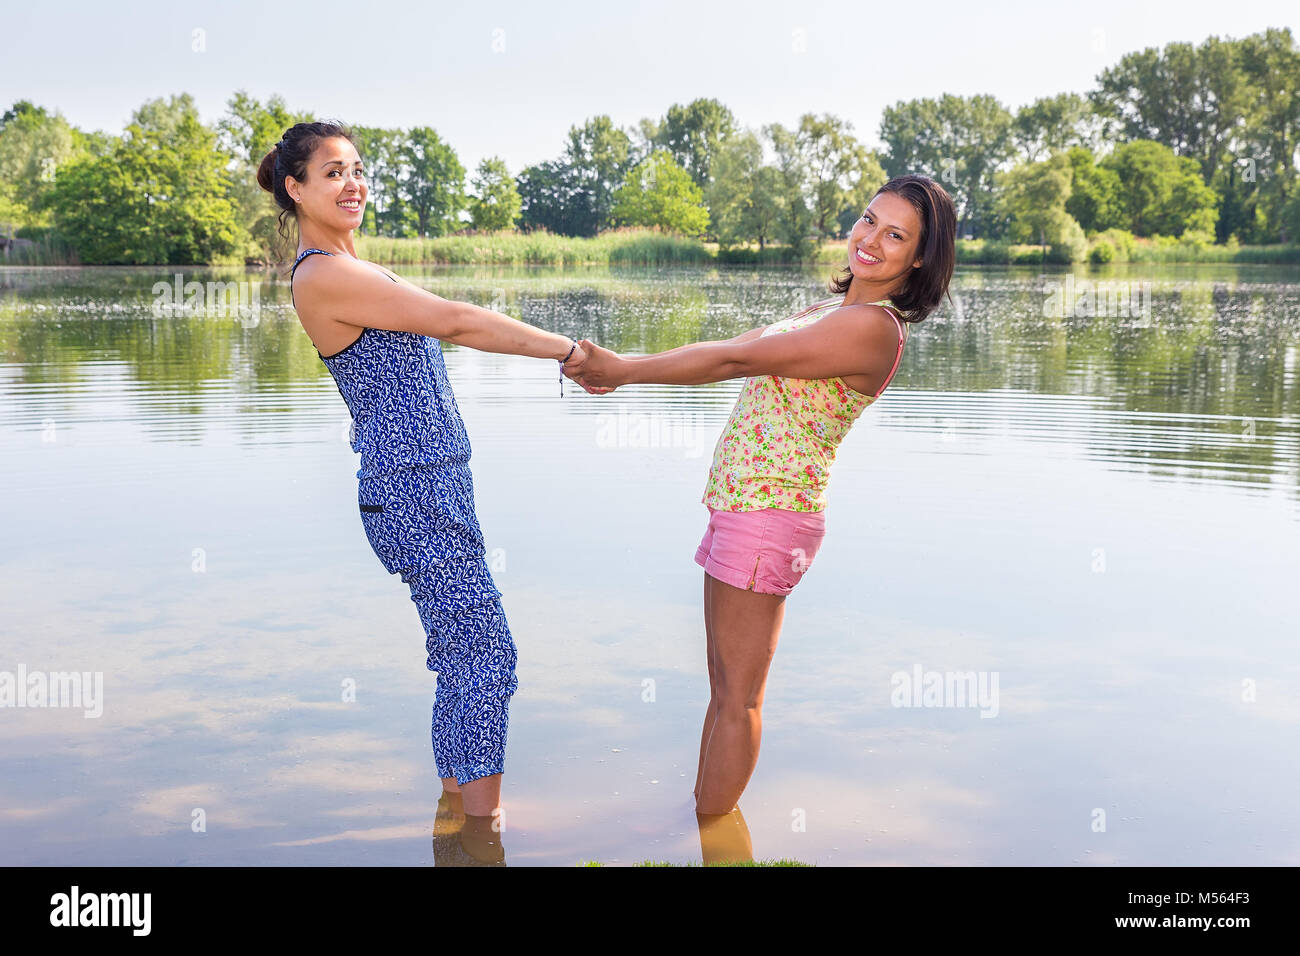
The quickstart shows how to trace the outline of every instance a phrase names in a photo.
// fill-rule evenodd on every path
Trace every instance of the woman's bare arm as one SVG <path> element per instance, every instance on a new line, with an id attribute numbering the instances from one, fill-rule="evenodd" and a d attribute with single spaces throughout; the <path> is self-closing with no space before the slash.
<path id="1" fill-rule="evenodd" d="M 636 355 L 624 356 L 628 361 L 639 361 L 650 358 L 672 355 L 693 346 L 703 344 L 733 344 L 749 341 L 760 336 L 767 326 L 760 326 L 727 340 L 713 340 L 706 343 L 693 343 L 662 352 L 649 355 Z"/>
<path id="2" fill-rule="evenodd" d="M 462 302 L 445 299 L 405 282 L 395 282 L 367 264 L 342 255 L 308 266 L 309 258 L 299 268 L 295 296 L 299 315 L 310 315 L 312 324 L 334 322 L 358 328 L 364 327 L 417 333 L 480 351 L 562 360 L 568 355 L 574 340 L 562 335 L 545 331 L 499 313 Z M 573 353 L 572 362 L 583 358 L 580 348 Z"/>
<path id="3" fill-rule="evenodd" d="M 583 341 L 588 358 L 574 373 L 586 384 L 601 387 L 619 386 L 632 383 L 701 384 L 749 376 L 771 374 L 803 379 L 823 379 L 847 375 L 879 373 L 882 382 L 893 362 L 897 347 L 897 327 L 887 311 L 878 306 L 839 307 L 808 327 L 770 336 L 739 337 L 735 340 L 699 343 L 655 355 L 627 360 Z"/>

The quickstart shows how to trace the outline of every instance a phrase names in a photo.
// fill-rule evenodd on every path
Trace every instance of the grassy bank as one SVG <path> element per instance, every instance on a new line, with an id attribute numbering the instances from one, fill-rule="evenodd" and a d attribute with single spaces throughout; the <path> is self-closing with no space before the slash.
<path id="1" fill-rule="evenodd" d="M 763 250 L 754 245 L 719 248 L 716 243 L 672 236 L 645 229 L 619 229 L 590 238 L 561 236 L 547 233 L 500 233 L 400 239 L 360 235 L 356 239 L 357 254 L 366 260 L 393 265 L 443 264 L 456 265 L 534 265 L 557 266 L 606 265 L 667 265 L 722 264 L 776 266 L 807 264 L 837 266 L 846 260 L 846 240 L 828 240 L 807 247 L 801 258 L 787 246 L 768 244 Z M 1087 263 L 1217 263 L 1300 264 L 1300 244 L 1247 246 L 1234 243 L 1214 244 L 1191 238 L 1156 237 L 1142 240 L 1118 229 L 1091 236 L 1083 248 L 1048 247 L 1045 257 L 1042 247 L 981 239 L 957 240 L 957 261 L 962 264 L 1021 265 Z M 0 256 L 0 265 L 75 265 L 79 261 L 72 246 L 47 233 L 28 246 L 16 249 L 7 257 Z"/>
<path id="2" fill-rule="evenodd" d="M 556 266 L 629 264 L 640 265 L 690 264 L 712 262 L 715 257 L 704 243 L 645 230 L 611 230 L 593 238 L 568 237 L 544 233 L 504 233 L 401 239 L 361 236 L 357 240 L 357 255 L 371 261 L 392 264 L 546 265 Z"/>
<path id="3" fill-rule="evenodd" d="M 6 254 L 0 254 L 0 265 L 77 265 L 80 261 L 71 245 L 50 234 L 48 229 L 33 233 L 30 237 L 20 237 L 26 240 L 8 250 Z"/>
<path id="4" fill-rule="evenodd" d="M 358 238 L 358 254 L 369 260 L 391 264 L 542 265 L 616 265 L 721 264 L 775 266 L 807 264 L 836 266 L 846 259 L 846 240 L 830 240 L 808 247 L 801 258 L 787 246 L 770 244 L 761 249 L 755 245 L 720 248 L 714 243 L 669 236 L 647 230 L 611 230 L 593 238 L 565 237 L 542 233 L 508 233 L 416 239 Z M 1017 244 L 981 239 L 957 240 L 957 261 L 962 264 L 1022 265 L 1088 263 L 1221 263 L 1300 264 L 1300 245 L 1245 246 L 1166 237 L 1139 239 L 1114 229 L 1088 239 L 1086 248 L 1070 249 L 1049 246 L 1045 253 L 1039 245 Z"/>
<path id="5" fill-rule="evenodd" d="M 1039 245 L 1014 244 L 978 239 L 957 241 L 957 262 L 965 264 L 1039 265 L 1043 263 L 1066 264 L 1084 262 L 1098 265 L 1112 263 L 1143 263 L 1166 264 L 1185 263 L 1300 264 L 1300 244 L 1245 246 L 1234 243 L 1216 244 L 1196 240 L 1169 237 L 1137 238 L 1116 229 L 1089 238 L 1085 249 L 1071 250 L 1049 246 L 1046 251 Z"/>

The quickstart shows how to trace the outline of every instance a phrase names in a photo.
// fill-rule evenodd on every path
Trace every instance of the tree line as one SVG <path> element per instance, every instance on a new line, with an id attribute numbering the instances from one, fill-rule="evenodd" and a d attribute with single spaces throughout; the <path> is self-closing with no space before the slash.
<path id="1" fill-rule="evenodd" d="M 593 236 L 614 226 L 643 226 L 732 246 L 782 244 L 798 257 L 820 239 L 844 235 L 879 186 L 889 177 L 918 172 L 940 181 L 955 198 L 961 236 L 1078 248 L 1086 235 L 1107 232 L 1258 244 L 1295 241 L 1300 234 L 1297 152 L 1300 139 L 1300 50 L 1288 29 L 1271 29 L 1239 39 L 1212 38 L 1129 53 L 1098 76 L 1093 91 L 1042 97 L 1013 111 L 989 94 L 900 101 L 882 111 L 876 149 L 867 148 L 845 118 L 807 113 L 793 126 L 743 127 L 724 103 L 703 97 L 625 129 L 599 115 L 569 129 L 560 155 L 511 174 L 500 157 L 484 159 L 471 174 L 434 128 L 352 127 L 367 173 L 371 196 L 361 231 L 387 237 L 437 236 L 467 230 L 543 230 L 567 236 Z M 65 242 L 82 262 L 181 264 L 243 254 L 250 258 L 279 258 L 273 206 L 254 180 L 257 163 L 288 126 L 317 117 L 292 111 L 279 95 L 262 102 L 239 90 L 215 126 L 204 125 L 188 93 L 142 104 L 120 136 L 81 131 L 42 107 L 21 100 L 0 116 L 0 228 Z"/>

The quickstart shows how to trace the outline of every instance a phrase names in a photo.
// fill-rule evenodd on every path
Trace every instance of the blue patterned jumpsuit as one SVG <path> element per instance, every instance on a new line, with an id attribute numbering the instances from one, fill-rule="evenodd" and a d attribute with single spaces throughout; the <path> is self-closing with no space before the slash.
<path id="1" fill-rule="evenodd" d="M 439 777 L 455 777 L 459 784 L 503 771 L 509 701 L 517 687 L 515 645 L 485 557 L 484 540 L 476 517 L 469 460 L 472 450 L 447 377 L 439 340 L 414 333 L 365 328 L 352 344 L 330 356 L 321 356 L 353 417 L 352 449 L 360 453 L 359 494 L 360 517 L 371 546 L 388 572 L 399 574 L 410 590 L 426 634 L 427 668 L 438 673 L 430 736 Z M 295 259 L 293 271 L 305 257 L 325 250 L 306 249 Z"/>

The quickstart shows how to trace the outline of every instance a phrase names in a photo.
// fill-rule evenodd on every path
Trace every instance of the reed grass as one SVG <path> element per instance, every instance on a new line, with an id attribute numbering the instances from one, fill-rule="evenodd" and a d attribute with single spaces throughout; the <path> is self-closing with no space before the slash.
<path id="1" fill-rule="evenodd" d="M 541 231 L 464 234 L 425 238 L 357 237 L 356 246 L 360 258 L 392 265 L 531 265 L 554 266 L 615 265 L 840 265 L 846 263 L 846 240 L 823 240 L 797 252 L 784 245 L 718 247 L 716 243 L 669 235 L 648 229 L 615 229 L 590 237 L 567 237 Z M 1188 238 L 1156 237 L 1143 240 L 1119 229 L 1090 236 L 1086 261 L 1094 263 L 1211 263 L 1300 264 L 1300 244 L 1240 245 L 1234 242 L 1215 244 Z M 956 259 L 961 264 L 1038 265 L 1045 260 L 1040 246 L 983 239 L 957 240 Z M 49 231 L 28 246 L 12 249 L 7 257 L 0 256 L 0 265 L 78 265 L 75 247 Z M 1049 246 L 1045 262 L 1064 263 L 1061 253 Z"/>
<path id="2" fill-rule="evenodd" d="M 396 238 L 361 236 L 357 240 L 357 255 L 371 261 L 399 265 L 428 264 L 480 265 L 542 265 L 557 266 L 622 264 L 649 265 L 708 263 L 715 257 L 700 240 L 667 235 L 650 230 L 611 230 L 594 237 L 567 237 L 544 232 L 453 235 L 427 238 Z"/>

